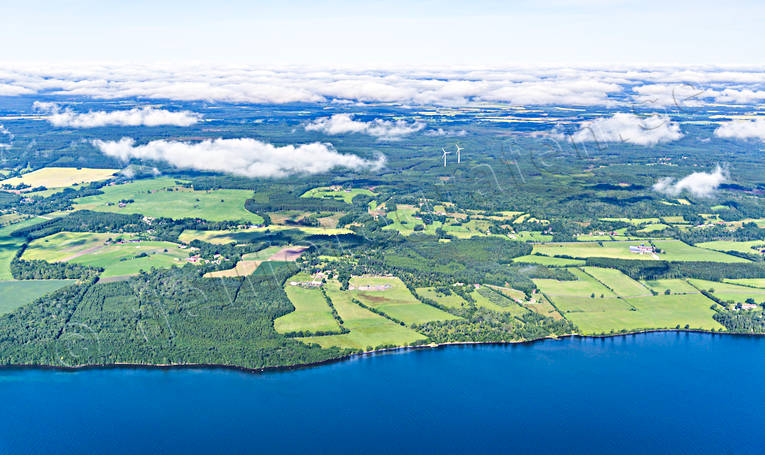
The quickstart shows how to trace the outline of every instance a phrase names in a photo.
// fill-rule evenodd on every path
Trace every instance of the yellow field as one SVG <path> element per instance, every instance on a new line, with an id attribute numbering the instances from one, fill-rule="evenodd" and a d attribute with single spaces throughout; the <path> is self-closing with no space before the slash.
<path id="1" fill-rule="evenodd" d="M 56 188 L 65 187 L 77 184 L 104 180 L 112 176 L 120 170 L 116 169 L 71 168 L 65 167 L 47 167 L 28 173 L 24 174 L 20 177 L 16 177 L 0 181 L 0 184 L 7 184 L 15 186 L 22 183 L 34 187 L 44 186 L 48 188 Z"/>
<path id="2" fill-rule="evenodd" d="M 211 272 L 206 273 L 203 277 L 208 278 L 235 277 L 247 276 L 253 273 L 263 261 L 257 260 L 242 260 L 237 263 L 235 267 L 231 269 Z"/>

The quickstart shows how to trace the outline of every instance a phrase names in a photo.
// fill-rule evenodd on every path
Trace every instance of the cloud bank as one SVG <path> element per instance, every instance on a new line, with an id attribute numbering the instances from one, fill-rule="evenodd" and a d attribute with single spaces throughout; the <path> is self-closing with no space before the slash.
<path id="1" fill-rule="evenodd" d="M 109 126 L 159 126 L 163 125 L 176 126 L 189 126 L 195 124 L 201 119 L 201 115 L 187 111 L 172 112 L 167 110 L 148 107 L 106 112 L 102 111 L 91 111 L 87 113 L 77 113 L 69 109 L 62 109 L 55 103 L 35 102 L 33 106 L 35 110 L 49 114 L 47 120 L 53 125 L 57 127 L 86 128 Z"/>
<path id="2" fill-rule="evenodd" d="M 305 125 L 306 131 L 319 131 L 329 135 L 336 135 L 354 133 L 360 133 L 369 135 L 384 140 L 394 140 L 421 130 L 425 128 L 425 124 L 421 122 L 408 122 L 404 120 L 398 120 L 394 121 L 379 119 L 375 119 L 368 122 L 353 120 L 353 114 L 336 114 L 329 117 L 318 118 L 311 122 Z"/>
<path id="3" fill-rule="evenodd" d="M 446 130 L 442 128 L 437 129 L 429 130 L 424 133 L 425 136 L 436 137 L 462 137 L 467 135 L 467 130 Z"/>
<path id="4" fill-rule="evenodd" d="M 132 138 L 123 138 L 119 141 L 108 141 L 96 140 L 92 142 L 103 154 L 125 161 L 132 159 L 159 161 L 168 163 L 178 168 L 220 172 L 249 177 L 283 177 L 296 174 L 313 174 L 326 172 L 337 167 L 357 170 L 364 169 L 379 170 L 384 164 L 386 159 L 382 155 L 375 161 L 366 160 L 356 155 L 338 153 L 331 144 L 315 143 L 299 145 L 276 146 L 249 138 L 208 140 L 194 143 L 173 141 L 157 140 L 137 146 Z"/>
<path id="5" fill-rule="evenodd" d="M 624 106 L 648 107 L 669 106 L 683 108 L 713 102 L 750 104 L 765 100 L 765 67 L 663 66 L 524 66 L 448 68 L 444 67 L 326 68 L 314 67 L 219 65 L 88 65 L 66 66 L 22 64 L 0 65 L 0 97 L 44 93 L 48 96 L 64 95 L 106 99 L 134 98 L 263 104 L 314 103 L 333 101 L 364 103 L 395 103 L 411 105 L 461 105 L 469 103 L 500 103 L 514 105 L 533 105 Z"/>
<path id="6" fill-rule="evenodd" d="M 711 173 L 703 172 L 695 172 L 677 181 L 670 177 L 663 178 L 653 185 L 653 189 L 658 192 L 672 196 L 677 196 L 685 191 L 696 197 L 711 197 L 720 185 L 729 179 L 729 172 L 718 165 Z"/>
<path id="7" fill-rule="evenodd" d="M 758 139 L 765 142 L 765 118 L 759 118 L 752 120 L 733 120 L 723 124 L 714 131 L 714 135 L 718 137 L 724 138 L 747 139 L 751 138 Z"/>
<path id="8" fill-rule="evenodd" d="M 577 142 L 625 142 L 633 144 L 646 146 L 669 142 L 682 138 L 683 136 L 678 123 L 670 121 L 669 117 L 664 115 L 653 115 L 646 118 L 627 113 L 617 113 L 609 118 L 600 118 L 590 122 L 582 123 L 579 129 L 568 138 L 572 141 Z"/>
<path id="9" fill-rule="evenodd" d="M 4 149 L 12 147 L 12 143 L 14 139 L 14 135 L 1 124 L 0 125 L 0 136 L 5 136 L 9 142 L 7 143 L 0 142 L 0 149 Z"/>

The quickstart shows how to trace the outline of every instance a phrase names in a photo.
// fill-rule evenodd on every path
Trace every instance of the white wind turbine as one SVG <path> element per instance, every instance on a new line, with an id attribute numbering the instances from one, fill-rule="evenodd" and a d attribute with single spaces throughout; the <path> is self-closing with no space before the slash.
<path id="1" fill-rule="evenodd" d="M 456 142 L 455 145 L 455 146 L 457 150 L 457 157 L 458 163 L 461 163 L 460 151 L 464 149 L 465 148 L 460 147 Z"/>
<path id="2" fill-rule="evenodd" d="M 443 154 L 444 166 L 445 168 L 447 165 L 447 155 L 452 152 L 448 152 L 442 147 Z"/>

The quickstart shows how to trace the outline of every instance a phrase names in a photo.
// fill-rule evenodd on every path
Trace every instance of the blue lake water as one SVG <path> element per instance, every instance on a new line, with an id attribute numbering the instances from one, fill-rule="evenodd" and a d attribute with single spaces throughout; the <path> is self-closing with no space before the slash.
<path id="1" fill-rule="evenodd" d="M 765 453 L 765 338 L 677 333 L 658 333 L 603 339 L 575 338 L 512 346 L 453 347 L 364 357 L 319 367 L 277 373 L 253 374 L 227 370 L 187 370 L 112 369 L 71 372 L 32 370 L 0 370 L 0 453 L 81 452 L 100 453 L 187 452 L 270 453 L 320 452 L 343 453 L 454 453 L 499 451 L 505 453 Z"/>

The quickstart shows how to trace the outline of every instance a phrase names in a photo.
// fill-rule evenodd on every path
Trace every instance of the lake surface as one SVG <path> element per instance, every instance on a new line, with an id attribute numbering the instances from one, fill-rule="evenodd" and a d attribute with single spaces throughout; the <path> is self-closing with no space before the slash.
<path id="1" fill-rule="evenodd" d="M 66 372 L 35 370 L 0 370 L 0 453 L 81 452 L 102 453 L 187 452 L 270 453 L 320 452 L 343 453 L 455 453 L 496 451 L 522 453 L 765 453 L 765 338 L 679 333 L 657 333 L 604 339 L 575 338 L 512 346 L 453 347 L 364 357 L 319 367 L 277 373 L 253 374 L 227 370 L 186 370 L 113 369 Z"/>

